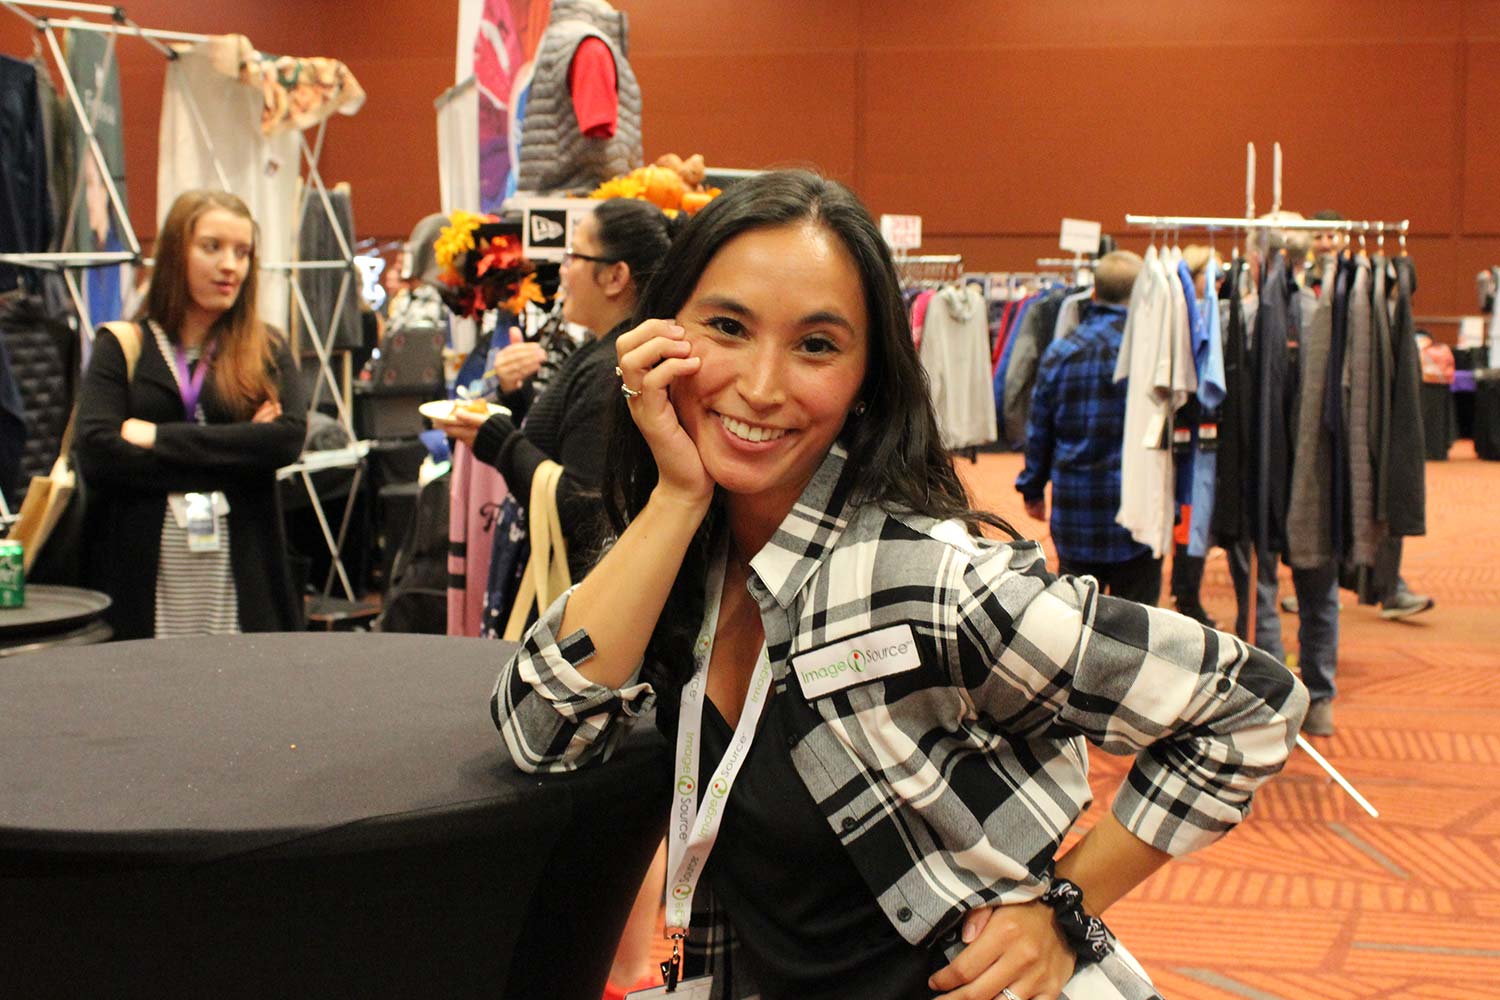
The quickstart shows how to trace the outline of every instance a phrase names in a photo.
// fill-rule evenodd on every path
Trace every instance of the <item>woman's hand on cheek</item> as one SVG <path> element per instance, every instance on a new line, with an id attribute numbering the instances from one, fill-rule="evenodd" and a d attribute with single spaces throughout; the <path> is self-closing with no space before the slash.
<path id="1" fill-rule="evenodd" d="M 682 426 L 668 392 L 675 381 L 695 375 L 701 365 L 701 358 L 694 356 L 683 328 L 671 320 L 651 319 L 622 335 L 615 342 L 622 384 L 640 394 L 628 399 L 628 405 L 633 419 L 651 449 L 658 468 L 659 488 L 674 498 L 695 503 L 706 502 L 712 495 L 714 484 L 704 467 L 694 443 Z"/>
<path id="2" fill-rule="evenodd" d="M 1074 972 L 1076 958 L 1057 927 L 1053 911 L 1040 901 L 991 907 L 972 911 L 965 918 L 963 935 L 968 944 L 952 962 L 930 978 L 929 987 L 942 992 L 936 1000 L 990 1000 L 1008 989 L 1019 998 L 1054 1000 Z"/>

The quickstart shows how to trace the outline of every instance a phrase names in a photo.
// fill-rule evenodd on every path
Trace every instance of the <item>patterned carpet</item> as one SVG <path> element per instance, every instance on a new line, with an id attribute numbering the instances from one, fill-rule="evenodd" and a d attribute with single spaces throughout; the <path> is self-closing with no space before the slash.
<path id="1" fill-rule="evenodd" d="M 1482 1000 L 1500 993 L 1500 763 L 1500 533 L 1491 525 L 1500 511 L 1500 463 L 1479 462 L 1469 441 L 1461 441 L 1446 462 L 1427 463 L 1428 535 L 1406 542 L 1403 572 L 1413 589 L 1436 597 L 1436 609 L 1405 622 L 1390 622 L 1343 594 L 1335 736 L 1313 744 L 1381 812 L 1372 819 L 1301 751 L 1258 797 L 1250 819 L 1221 842 L 1169 865 L 1109 911 L 1107 921 L 1141 961 L 1167 1000 Z M 959 466 L 978 504 L 1001 514 L 1035 538 L 1046 528 L 1026 517 L 1012 485 L 1022 463 L 1018 455 L 985 455 Z M 1232 623 L 1234 600 L 1223 552 L 1211 552 L 1201 597 L 1220 623 Z M 1085 827 L 1106 808 L 1129 762 L 1095 751 L 1090 772 L 1097 803 L 1084 818 Z M 1296 647 L 1296 616 L 1283 615 L 1284 644 L 1290 654 Z"/>
<path id="2" fill-rule="evenodd" d="M 1500 996 L 1500 944 L 1490 920 L 1500 920 L 1500 627 L 1500 535 L 1490 525 L 1500 507 L 1500 463 L 1480 462 L 1467 440 L 1456 445 L 1448 461 L 1427 464 L 1428 536 L 1407 541 L 1403 571 L 1412 588 L 1437 598 L 1436 609 L 1406 622 L 1389 622 L 1345 593 L 1341 615 L 1335 736 L 1313 745 L 1378 808 L 1380 818 L 1369 817 L 1300 750 L 1282 775 L 1260 793 L 1249 821 L 1215 846 L 1171 864 L 1108 912 L 1108 919 L 1171 1000 L 1357 1000 L 1389 997 L 1464 1000 Z M 1034 534 L 1043 526 L 1026 518 L 1012 486 L 1020 456 L 984 454 L 976 465 L 960 464 L 978 500 Z M 1223 552 L 1213 552 L 1205 575 L 1203 603 L 1222 624 L 1233 621 L 1234 601 Z M 1129 762 L 1097 752 L 1093 755 L 1094 817 L 1108 803 Z M 1288 653 L 1296 648 L 1296 616 L 1282 616 Z"/>

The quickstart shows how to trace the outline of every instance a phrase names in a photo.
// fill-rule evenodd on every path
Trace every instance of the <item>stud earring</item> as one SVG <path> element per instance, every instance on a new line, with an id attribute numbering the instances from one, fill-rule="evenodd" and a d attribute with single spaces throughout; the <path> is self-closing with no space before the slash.
<path id="1" fill-rule="evenodd" d="M 852 409 L 852 415 L 856 417 L 862 416 L 866 411 L 866 403 L 862 400 L 857 402 Z"/>

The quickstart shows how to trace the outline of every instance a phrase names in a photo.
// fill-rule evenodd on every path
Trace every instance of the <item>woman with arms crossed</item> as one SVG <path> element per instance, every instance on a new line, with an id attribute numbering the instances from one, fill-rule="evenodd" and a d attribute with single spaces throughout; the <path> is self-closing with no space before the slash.
<path id="1" fill-rule="evenodd" d="M 675 244 L 637 314 L 645 320 L 617 341 L 623 389 L 603 495 L 619 538 L 592 573 L 540 619 L 499 677 L 492 711 L 520 768 L 566 770 L 609 754 L 633 719 L 655 702 L 660 726 L 676 744 L 666 926 L 691 929 L 686 974 L 712 974 L 714 997 L 1151 998 L 1155 989 L 1095 918 L 1172 856 L 1209 843 L 1245 816 L 1253 790 L 1285 762 L 1307 695 L 1285 668 L 1243 643 L 1172 613 L 1100 595 L 1093 581 L 1048 574 L 1039 544 L 979 538 L 980 523 L 941 445 L 888 253 L 869 215 L 846 189 L 806 173 L 779 173 L 745 180 L 700 212 Z M 1138 758 L 1111 811 L 1067 854 L 1053 862 L 1066 832 L 1089 802 L 1083 739 Z"/>
<path id="2" fill-rule="evenodd" d="M 87 511 L 87 572 L 92 585 L 111 595 L 108 617 L 117 638 L 299 629 L 303 617 L 286 568 L 286 548 L 274 471 L 298 459 L 306 427 L 306 395 L 285 339 L 259 321 L 256 309 L 258 275 L 255 226 L 247 206 L 233 194 L 192 190 L 175 199 L 156 242 L 154 276 L 143 307 L 134 324 L 110 324 L 99 332 L 79 400 L 79 462 L 90 492 Z"/>

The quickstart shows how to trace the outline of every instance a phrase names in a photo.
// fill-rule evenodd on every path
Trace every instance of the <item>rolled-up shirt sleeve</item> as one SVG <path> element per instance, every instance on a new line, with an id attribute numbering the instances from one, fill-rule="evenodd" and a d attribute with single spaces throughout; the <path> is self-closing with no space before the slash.
<path id="1" fill-rule="evenodd" d="M 654 705 L 655 693 L 650 684 L 636 681 L 616 690 L 587 679 L 578 669 L 595 654 L 589 635 L 582 629 L 558 638 L 571 588 L 552 604 L 525 635 L 501 672 L 491 699 L 491 713 L 515 765 L 524 772 L 571 771 L 594 761 L 607 759 L 626 736 L 634 719 Z"/>
<path id="2" fill-rule="evenodd" d="M 1176 613 L 1100 594 L 1093 578 L 1055 577 L 1045 570 L 1039 550 L 1001 545 L 974 559 L 965 571 L 959 635 L 960 671 L 977 707 L 1011 729 L 1040 739 L 1080 735 L 1109 752 L 1137 757 L 1112 806 L 1116 817 L 1140 839 L 1175 856 L 1208 845 L 1246 816 L 1254 791 L 1284 766 L 1308 703 L 1306 689 L 1281 663 L 1230 635 L 1207 628 Z"/>

